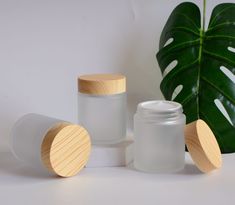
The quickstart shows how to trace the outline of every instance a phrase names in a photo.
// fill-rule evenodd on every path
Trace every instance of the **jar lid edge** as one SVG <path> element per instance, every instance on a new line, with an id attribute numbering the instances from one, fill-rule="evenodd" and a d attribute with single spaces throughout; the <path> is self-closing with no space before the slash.
<path id="1" fill-rule="evenodd" d="M 104 95 L 117 94 L 121 93 L 126 92 L 126 78 L 124 75 L 120 74 L 93 74 L 89 75 L 83 75 L 78 77 L 78 91 L 82 93 L 89 94 L 100 95 Z"/>

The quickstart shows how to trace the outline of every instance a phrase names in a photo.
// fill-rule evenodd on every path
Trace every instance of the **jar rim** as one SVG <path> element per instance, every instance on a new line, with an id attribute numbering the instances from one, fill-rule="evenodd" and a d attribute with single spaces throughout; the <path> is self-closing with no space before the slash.
<path id="1" fill-rule="evenodd" d="M 151 101 L 146 101 L 138 104 L 137 110 L 137 114 L 138 113 L 145 115 L 160 115 L 162 116 L 167 115 L 171 115 L 180 114 L 183 112 L 182 105 L 179 103 L 171 101 L 163 100 L 153 100 Z"/>

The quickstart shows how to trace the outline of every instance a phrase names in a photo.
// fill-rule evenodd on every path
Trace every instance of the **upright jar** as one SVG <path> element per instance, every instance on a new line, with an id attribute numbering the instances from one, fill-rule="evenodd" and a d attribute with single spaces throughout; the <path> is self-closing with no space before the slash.
<path id="1" fill-rule="evenodd" d="M 78 77 L 78 122 L 88 130 L 90 134 L 91 138 L 92 144 L 111 144 L 119 142 L 126 138 L 126 80 L 125 76 L 116 74 L 96 74 L 92 75 L 85 75 Z"/>
<path id="2" fill-rule="evenodd" d="M 88 160 L 91 145 L 88 133 L 83 127 L 77 125 L 53 118 L 37 114 L 27 114 L 20 118 L 15 124 L 11 132 L 11 139 L 10 143 L 11 149 L 16 158 L 43 173 L 53 173 L 63 177 L 67 177 L 75 175 L 77 173 L 84 167 Z"/>
<path id="3" fill-rule="evenodd" d="M 184 133 L 185 120 L 186 120 L 185 116 L 182 112 L 182 107 L 179 103 L 168 101 L 149 101 L 147 102 L 143 102 L 138 105 L 136 113 L 134 117 L 134 135 L 135 139 L 134 148 L 134 165 L 136 169 L 147 172 L 171 172 L 179 170 L 184 167 L 185 152 Z"/>

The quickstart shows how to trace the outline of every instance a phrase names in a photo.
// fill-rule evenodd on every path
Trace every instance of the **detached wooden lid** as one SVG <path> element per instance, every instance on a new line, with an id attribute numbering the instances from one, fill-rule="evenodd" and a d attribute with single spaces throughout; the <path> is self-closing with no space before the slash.
<path id="1" fill-rule="evenodd" d="M 222 161 L 221 152 L 219 146 L 215 137 L 213 133 L 207 124 L 202 120 L 198 120 L 186 125 L 185 130 L 185 135 L 186 145 L 191 156 L 196 165 L 201 171 L 206 173 L 219 168 L 222 166 Z"/>
<path id="2" fill-rule="evenodd" d="M 91 147 L 90 138 L 88 132 L 84 128 L 80 126 L 67 123 L 59 123 L 50 129 L 45 136 L 41 146 L 41 157 L 44 164 L 48 170 L 62 177 L 69 177 L 77 174 L 86 164 L 88 160 L 90 152 Z"/>
<path id="3" fill-rule="evenodd" d="M 126 91 L 126 80 L 125 76 L 117 74 L 95 74 L 91 75 L 84 75 L 79 77 L 78 80 L 78 88 L 79 92 L 87 94 L 100 95 L 109 95 L 122 93 Z"/>

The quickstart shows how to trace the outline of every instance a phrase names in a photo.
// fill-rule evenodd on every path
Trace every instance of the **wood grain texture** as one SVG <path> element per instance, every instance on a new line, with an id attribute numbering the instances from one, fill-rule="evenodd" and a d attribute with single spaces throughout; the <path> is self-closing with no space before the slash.
<path id="1" fill-rule="evenodd" d="M 63 177 L 69 177 L 77 174 L 86 164 L 88 160 L 90 153 L 91 145 L 90 138 L 88 132 L 84 128 L 80 126 L 67 123 L 59 123 L 50 129 L 45 136 L 41 146 L 41 154 L 42 160 L 47 169 L 56 174 Z"/>
<path id="2" fill-rule="evenodd" d="M 93 75 L 84 75 L 79 77 L 78 80 L 78 88 L 79 92 L 87 94 L 100 95 L 106 95 L 117 94 L 122 93 L 126 91 L 126 80 L 125 76 L 117 74 L 95 74 Z"/>
<path id="3" fill-rule="evenodd" d="M 221 152 L 219 146 L 215 137 L 213 133 L 207 124 L 202 120 L 198 120 L 196 121 L 191 123 L 185 126 L 185 137 L 186 145 L 194 162 L 201 171 L 206 173 L 219 168 L 222 166 L 222 161 Z"/>

